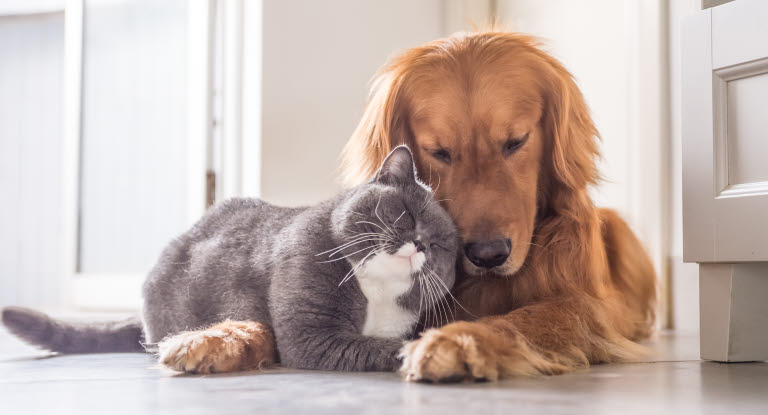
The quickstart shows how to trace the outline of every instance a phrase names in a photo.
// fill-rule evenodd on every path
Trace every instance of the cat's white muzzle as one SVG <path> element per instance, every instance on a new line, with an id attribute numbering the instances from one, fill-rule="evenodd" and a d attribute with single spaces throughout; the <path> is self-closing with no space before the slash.
<path id="1" fill-rule="evenodd" d="M 410 272 L 411 274 L 419 272 L 423 266 L 426 261 L 426 257 L 424 252 L 419 252 L 416 247 L 414 243 L 410 242 L 400 247 L 394 256 L 402 258 L 407 260 L 410 266 Z"/>

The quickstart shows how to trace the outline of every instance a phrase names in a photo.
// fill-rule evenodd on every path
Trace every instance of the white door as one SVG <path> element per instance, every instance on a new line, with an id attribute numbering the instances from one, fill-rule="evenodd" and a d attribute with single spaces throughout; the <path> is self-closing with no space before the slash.
<path id="1" fill-rule="evenodd" d="M 0 7 L 0 190 L 0 301 L 0 305 L 12 304 L 29 306 L 54 305 L 59 301 L 61 261 L 59 255 L 58 242 L 61 236 L 61 217 L 62 193 L 59 189 L 60 156 L 63 118 L 64 11 L 40 13 L 36 10 L 23 14 L 3 14 L 20 11 Z"/>
<path id="2" fill-rule="evenodd" d="M 683 29 L 682 62 L 683 194 L 684 260 L 700 263 L 701 358 L 721 361 L 768 360 L 768 301 L 763 300 L 768 291 L 768 122 L 768 24 L 768 2 L 760 0 L 739 0 L 697 13 L 686 20 Z"/>

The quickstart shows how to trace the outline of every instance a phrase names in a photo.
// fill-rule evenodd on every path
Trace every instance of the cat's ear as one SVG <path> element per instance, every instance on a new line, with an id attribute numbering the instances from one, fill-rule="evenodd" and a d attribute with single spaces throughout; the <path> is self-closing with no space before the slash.
<path id="1" fill-rule="evenodd" d="M 415 182 L 415 167 L 412 152 L 404 145 L 400 145 L 393 150 L 385 159 L 375 179 L 377 182 L 389 184 L 408 183 Z"/>

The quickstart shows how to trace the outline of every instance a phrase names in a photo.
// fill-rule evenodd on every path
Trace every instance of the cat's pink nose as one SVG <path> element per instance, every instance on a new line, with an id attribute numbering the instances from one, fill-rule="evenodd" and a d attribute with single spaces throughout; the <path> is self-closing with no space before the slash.
<path id="1" fill-rule="evenodd" d="M 413 241 L 413 243 L 415 247 L 417 252 L 424 252 L 426 251 L 426 247 L 422 241 L 418 239 L 417 239 Z"/>

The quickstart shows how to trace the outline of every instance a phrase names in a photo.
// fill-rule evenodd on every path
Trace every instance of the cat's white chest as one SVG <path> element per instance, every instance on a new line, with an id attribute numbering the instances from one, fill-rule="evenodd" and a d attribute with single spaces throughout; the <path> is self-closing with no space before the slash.
<path id="1" fill-rule="evenodd" d="M 368 300 L 366 318 L 362 334 L 376 337 L 395 338 L 401 338 L 413 329 L 418 317 L 415 313 L 407 310 L 397 304 L 397 299 L 412 288 L 413 281 L 411 275 L 413 262 L 416 261 L 419 269 L 423 263 L 423 253 L 418 253 L 412 261 L 400 255 L 379 254 L 369 260 L 356 274 L 361 290 Z M 406 244 L 404 248 L 409 249 Z"/>

